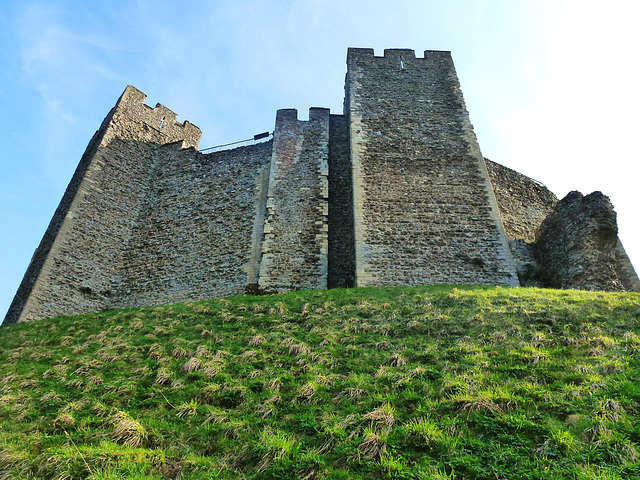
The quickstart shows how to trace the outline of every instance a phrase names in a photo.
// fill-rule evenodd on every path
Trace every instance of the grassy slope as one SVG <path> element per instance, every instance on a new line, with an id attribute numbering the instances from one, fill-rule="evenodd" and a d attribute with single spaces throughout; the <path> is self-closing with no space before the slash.
<path id="1" fill-rule="evenodd" d="M 262 297 L 239 297 L 200 303 L 109 312 L 5 326 L 0 331 L 0 479 L 9 478 L 164 478 L 298 478 L 617 479 L 640 478 L 640 295 L 528 289 L 433 286 L 300 292 Z"/>

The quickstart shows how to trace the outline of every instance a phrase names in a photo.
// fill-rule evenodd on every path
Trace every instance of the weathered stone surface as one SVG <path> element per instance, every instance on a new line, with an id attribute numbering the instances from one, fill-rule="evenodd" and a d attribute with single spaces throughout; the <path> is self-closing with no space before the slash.
<path id="1" fill-rule="evenodd" d="M 271 159 L 272 142 L 264 143 L 204 155 L 191 149 L 181 149 L 174 143 L 155 149 L 153 170 L 148 176 L 150 181 L 136 215 L 133 229 L 125 247 L 122 269 L 114 279 L 115 294 L 110 306 L 117 307 L 200 300 L 243 293 L 248 280 L 248 268 L 252 254 L 252 234 L 261 178 Z"/>
<path id="2" fill-rule="evenodd" d="M 551 215 L 544 220 L 537 235 L 536 248 L 541 267 L 541 274 L 544 284 L 549 287 L 613 291 L 620 291 L 625 289 L 616 272 L 616 248 L 618 243 L 616 214 L 608 197 L 599 192 L 594 192 L 586 196 L 574 190 L 559 202 Z"/>

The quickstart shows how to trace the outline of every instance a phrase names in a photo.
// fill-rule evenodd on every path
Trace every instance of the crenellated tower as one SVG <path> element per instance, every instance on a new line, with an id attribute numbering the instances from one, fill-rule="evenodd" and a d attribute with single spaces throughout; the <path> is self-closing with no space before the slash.
<path id="1" fill-rule="evenodd" d="M 296 109 L 284 109 L 277 112 L 273 143 L 273 149 L 266 205 L 266 215 L 258 286 L 264 290 L 311 289 L 326 289 L 328 266 L 328 225 L 329 207 L 328 202 L 329 108 L 310 108 L 308 121 L 299 121 Z"/>
<path id="2" fill-rule="evenodd" d="M 350 148 L 353 182 L 356 286 L 407 285 L 429 283 L 478 283 L 504 285 L 518 285 L 517 275 L 485 164 L 470 121 L 450 53 L 442 51 L 424 51 L 424 58 L 416 58 L 413 50 L 399 49 L 385 50 L 382 57 L 375 56 L 373 50 L 349 48 L 348 53 L 345 110 L 350 130 Z"/>
<path id="3" fill-rule="evenodd" d="M 97 310 L 111 305 L 118 290 L 118 279 L 122 274 L 127 243 L 131 236 L 137 213 L 145 195 L 158 146 L 177 142 L 184 147 L 197 147 L 201 136 L 201 130 L 188 122 L 178 123 L 176 114 L 159 103 L 154 109 L 145 104 L 146 95 L 132 86 L 128 86 L 89 144 L 30 264 L 5 319 L 9 323 L 36 319 L 63 314 L 73 314 Z"/>

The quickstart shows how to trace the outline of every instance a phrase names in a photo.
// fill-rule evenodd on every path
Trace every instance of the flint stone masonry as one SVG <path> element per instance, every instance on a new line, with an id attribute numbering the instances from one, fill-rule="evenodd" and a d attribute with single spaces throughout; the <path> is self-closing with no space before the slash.
<path id="1" fill-rule="evenodd" d="M 233 294 L 375 285 L 406 285 L 430 283 L 474 283 L 640 291 L 640 281 L 618 238 L 615 214 L 607 198 L 598 192 L 584 198 L 576 192 L 559 202 L 542 184 L 483 158 L 472 128 L 449 52 L 427 51 L 418 59 L 413 50 L 386 50 L 380 58 L 370 49 L 348 49 L 344 112 L 338 116 L 323 108 L 310 108 L 308 121 L 299 120 L 295 109 L 278 110 L 272 140 L 209 154 L 197 152 L 201 131 L 189 122 L 178 123 L 176 114 L 162 105 L 146 106 L 144 94 L 130 85 L 94 135 L 29 266 L 4 322 L 9 323 L 114 308 L 200 300 Z"/>
<path id="2" fill-rule="evenodd" d="M 144 104 L 146 95 L 129 85 L 92 139 L 34 256 L 5 319 L 9 323 L 20 320 L 25 321 L 63 314 L 73 314 L 105 308 L 110 304 L 114 289 L 113 282 L 123 265 L 124 246 L 131 234 L 134 218 L 130 213 L 137 211 L 147 185 L 150 160 L 157 145 L 179 141 L 183 147 L 197 146 L 201 135 L 200 129 L 187 122 L 181 124 L 176 121 L 177 115 L 160 104 L 153 109 Z"/>
<path id="3" fill-rule="evenodd" d="M 111 306 L 148 305 L 242 294 L 245 290 L 252 247 L 251 238 L 256 207 L 256 190 L 260 188 L 260 176 L 268 166 L 271 159 L 271 142 L 203 155 L 193 150 L 180 150 L 174 143 L 157 149 L 151 180 L 138 213 L 130 239 L 125 247 L 124 264 L 116 297 L 122 300 L 122 304 Z"/>

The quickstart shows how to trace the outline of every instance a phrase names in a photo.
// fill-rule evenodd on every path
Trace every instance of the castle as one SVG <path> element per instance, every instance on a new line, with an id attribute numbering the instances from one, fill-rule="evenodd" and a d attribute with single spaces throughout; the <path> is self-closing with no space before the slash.
<path id="1" fill-rule="evenodd" d="M 260 143 L 211 153 L 197 151 L 201 130 L 188 122 L 178 123 L 176 114 L 162 105 L 148 107 L 143 93 L 129 86 L 94 135 L 31 262 L 4 322 L 9 323 L 105 309 L 199 300 L 249 292 L 270 292 L 297 289 L 453 283 L 640 291 L 640 282 L 618 239 L 616 217 L 608 198 L 598 192 L 585 196 L 573 191 L 561 202 L 539 182 L 483 158 L 468 115 L 449 51 L 425 51 L 423 59 L 406 49 L 386 49 L 383 56 L 375 56 L 373 49 L 348 49 L 344 112 L 332 115 L 326 108 L 310 108 L 308 120 L 299 120 L 296 109 L 278 110 L 272 139 Z"/>

